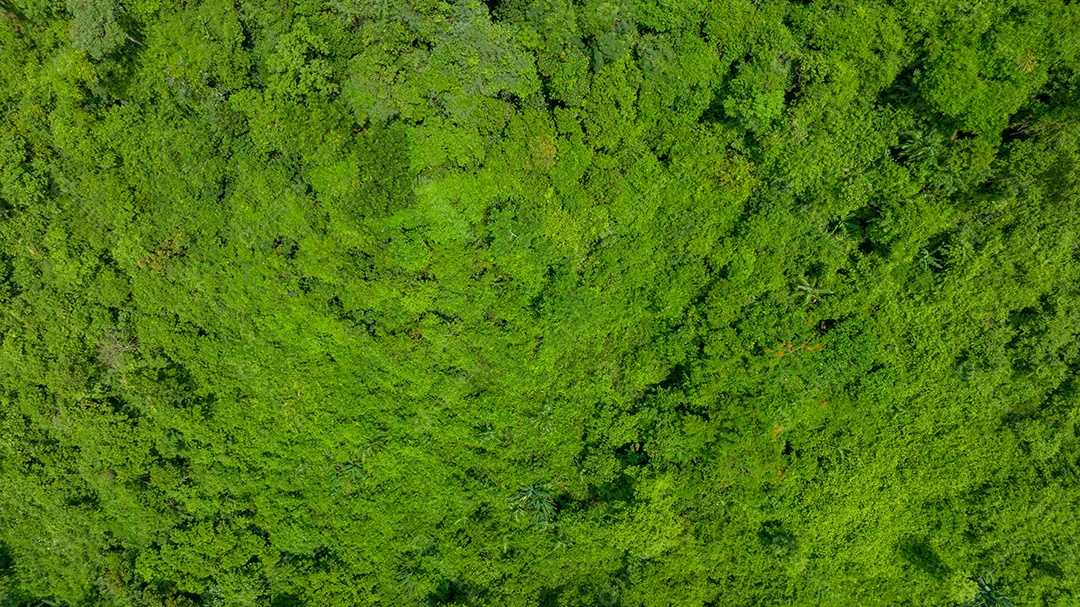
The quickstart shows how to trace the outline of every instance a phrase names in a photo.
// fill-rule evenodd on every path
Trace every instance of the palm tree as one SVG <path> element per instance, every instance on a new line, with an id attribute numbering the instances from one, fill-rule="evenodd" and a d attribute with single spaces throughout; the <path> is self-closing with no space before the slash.
<path id="1" fill-rule="evenodd" d="M 797 290 L 805 293 L 804 306 L 817 301 L 819 296 L 833 294 L 832 291 L 817 288 L 817 283 L 816 279 L 813 283 L 808 282 L 806 278 L 801 278 L 797 287 Z"/>
<path id="2" fill-rule="evenodd" d="M 520 488 L 509 500 L 514 503 L 515 508 L 523 510 L 532 510 L 534 519 L 539 524 L 544 525 L 553 521 L 556 513 L 554 502 L 550 492 L 532 484 Z"/>
<path id="3" fill-rule="evenodd" d="M 1013 603 L 1011 599 L 990 585 L 993 583 L 992 577 L 989 582 L 980 577 L 976 577 L 972 579 L 978 584 L 978 590 L 975 597 L 970 601 L 964 603 L 964 607 L 1013 607 Z"/>

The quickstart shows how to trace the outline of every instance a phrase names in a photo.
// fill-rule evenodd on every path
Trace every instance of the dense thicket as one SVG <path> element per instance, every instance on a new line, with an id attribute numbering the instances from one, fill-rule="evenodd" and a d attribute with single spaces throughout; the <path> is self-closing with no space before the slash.
<path id="1" fill-rule="evenodd" d="M 1080 4 L 1059 0 L 236 0 L 2 0 L 0 11 L 0 601 L 3 605 L 214 606 L 490 605 L 561 606 L 1078 605 L 1080 569 Z"/>

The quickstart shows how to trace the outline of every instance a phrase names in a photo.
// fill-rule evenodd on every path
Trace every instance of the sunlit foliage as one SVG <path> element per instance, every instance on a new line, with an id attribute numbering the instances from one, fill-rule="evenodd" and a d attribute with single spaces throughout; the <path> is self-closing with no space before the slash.
<path id="1" fill-rule="evenodd" d="M 347 0 L 319 1 L 0 0 L 0 605 L 11 606 L 707 606 L 1077 605 L 1080 588 L 1080 3 L 1063 0 Z"/>

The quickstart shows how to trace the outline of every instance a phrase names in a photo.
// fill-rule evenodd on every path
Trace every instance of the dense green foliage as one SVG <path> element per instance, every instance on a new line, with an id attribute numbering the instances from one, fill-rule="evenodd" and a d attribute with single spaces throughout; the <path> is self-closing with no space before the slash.
<path id="1" fill-rule="evenodd" d="M 234 0 L 3 0 L 0 4 L 0 605 L 135 606 L 304 605 L 666 606 L 1080 605 L 1080 3 L 1060 0 Z"/>

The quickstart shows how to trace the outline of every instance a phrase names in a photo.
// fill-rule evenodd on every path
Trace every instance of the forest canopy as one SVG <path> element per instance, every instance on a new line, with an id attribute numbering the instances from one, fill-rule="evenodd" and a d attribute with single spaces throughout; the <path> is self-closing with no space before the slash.
<path id="1" fill-rule="evenodd" d="M 398 606 L 1076 606 L 1080 594 L 1080 2 L 1050 0 L 0 0 L 0 605 L 5 607 Z"/>

